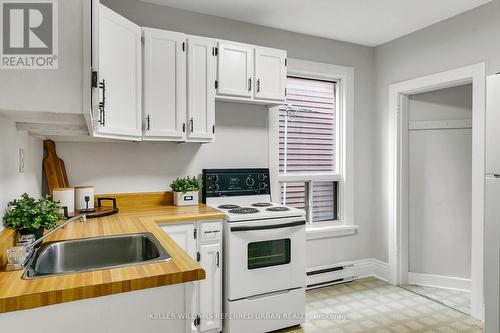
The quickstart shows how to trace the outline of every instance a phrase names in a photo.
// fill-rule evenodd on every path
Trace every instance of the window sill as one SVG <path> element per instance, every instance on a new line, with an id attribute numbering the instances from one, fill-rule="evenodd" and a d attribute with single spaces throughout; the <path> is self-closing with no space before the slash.
<path id="1" fill-rule="evenodd" d="M 306 239 L 311 240 L 325 238 L 329 238 L 345 236 L 356 234 L 359 227 L 356 225 L 335 225 L 333 226 L 319 226 L 321 227 L 307 226 L 306 229 Z"/>

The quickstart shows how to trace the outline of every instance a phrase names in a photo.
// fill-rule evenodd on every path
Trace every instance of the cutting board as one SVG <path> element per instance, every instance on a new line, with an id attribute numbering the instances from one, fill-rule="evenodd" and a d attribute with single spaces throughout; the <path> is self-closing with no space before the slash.
<path id="1" fill-rule="evenodd" d="M 66 172 L 64 161 L 57 156 L 56 151 L 56 147 L 54 141 L 50 140 L 44 140 L 44 148 L 46 152 L 46 155 L 43 161 L 43 170 L 49 192 L 51 196 L 54 188 L 65 188 L 70 187 L 68 179 Z"/>

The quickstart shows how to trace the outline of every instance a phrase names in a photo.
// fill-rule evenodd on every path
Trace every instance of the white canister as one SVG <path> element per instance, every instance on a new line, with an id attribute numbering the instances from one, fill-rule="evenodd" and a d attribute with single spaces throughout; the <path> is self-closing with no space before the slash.
<path id="1" fill-rule="evenodd" d="M 198 191 L 189 191 L 184 193 L 182 192 L 173 192 L 173 197 L 174 205 L 179 206 L 193 205 L 197 205 L 199 202 L 199 195 Z"/>
<path id="2" fill-rule="evenodd" d="M 77 186 L 79 187 L 75 187 L 75 208 L 77 211 L 89 208 L 90 210 L 94 209 L 94 187 L 92 186 Z M 87 204 L 86 197 L 88 200 L 88 206 L 87 208 Z"/>
<path id="3" fill-rule="evenodd" d="M 52 192 L 52 200 L 55 202 L 60 202 L 61 207 L 67 207 L 68 216 L 73 216 L 74 214 L 74 204 L 75 192 L 74 188 L 55 188 Z M 62 215 L 64 210 L 61 210 Z"/>

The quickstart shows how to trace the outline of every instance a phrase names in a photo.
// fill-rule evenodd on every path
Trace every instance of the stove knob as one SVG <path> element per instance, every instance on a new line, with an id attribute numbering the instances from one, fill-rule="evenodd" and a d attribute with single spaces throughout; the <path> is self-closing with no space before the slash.
<path id="1" fill-rule="evenodd" d="M 253 186 L 255 182 L 254 179 L 249 176 L 246 180 L 246 184 L 247 186 L 251 187 Z"/>
<path id="2" fill-rule="evenodd" d="M 265 184 L 267 183 L 261 182 L 259 184 L 259 188 L 261 189 L 265 189 L 267 185 Z"/>
<path id="3" fill-rule="evenodd" d="M 263 181 L 268 177 L 264 174 L 259 174 L 258 178 L 260 182 L 261 181 Z"/>
<path id="4" fill-rule="evenodd" d="M 212 187 L 213 192 L 214 191 L 218 191 L 219 189 L 219 184 L 213 184 Z"/>
<path id="5" fill-rule="evenodd" d="M 218 181 L 219 179 L 218 175 L 212 175 L 208 177 L 210 178 L 209 179 L 213 182 L 214 182 L 214 183 Z"/>

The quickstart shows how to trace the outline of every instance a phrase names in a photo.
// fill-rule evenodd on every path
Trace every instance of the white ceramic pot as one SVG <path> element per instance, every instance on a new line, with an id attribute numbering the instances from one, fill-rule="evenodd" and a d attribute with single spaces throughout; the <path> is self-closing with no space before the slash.
<path id="1" fill-rule="evenodd" d="M 190 191 L 185 193 L 181 192 L 173 192 L 173 197 L 174 205 L 179 206 L 193 205 L 197 205 L 199 202 L 199 195 L 198 191 Z"/>

